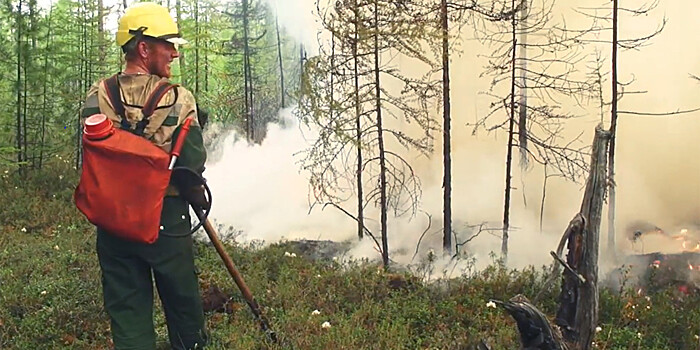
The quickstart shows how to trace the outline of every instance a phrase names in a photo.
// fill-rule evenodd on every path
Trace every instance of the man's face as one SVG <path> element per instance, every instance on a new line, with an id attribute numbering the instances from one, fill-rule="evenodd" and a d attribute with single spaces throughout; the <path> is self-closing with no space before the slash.
<path id="1" fill-rule="evenodd" d="M 179 53 L 175 45 L 164 40 L 154 40 L 149 43 L 148 61 L 147 66 L 149 73 L 166 78 L 171 78 L 171 71 L 170 67 L 171 63 L 175 58 L 179 57 Z"/>

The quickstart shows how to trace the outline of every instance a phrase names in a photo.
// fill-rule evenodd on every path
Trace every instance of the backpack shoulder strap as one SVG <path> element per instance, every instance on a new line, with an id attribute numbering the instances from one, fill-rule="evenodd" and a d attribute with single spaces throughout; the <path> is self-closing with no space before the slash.
<path id="1" fill-rule="evenodd" d="M 121 128 L 126 130 L 130 129 L 130 125 L 125 115 L 125 110 L 124 105 L 122 101 L 118 81 L 118 74 L 116 74 L 104 80 L 105 90 L 110 101 L 114 109 L 116 114 L 121 118 Z"/>
<path id="2" fill-rule="evenodd" d="M 154 112 L 157 108 L 158 104 L 168 91 L 180 85 L 177 84 L 173 84 L 164 81 L 159 83 L 149 96 L 141 110 L 142 112 L 142 119 L 137 123 L 135 133 L 138 135 L 143 136 L 145 129 L 149 122 L 150 118 Z M 174 90 L 175 96 L 175 102 L 178 96 L 177 89 Z M 174 103 L 169 106 L 166 107 L 171 107 Z"/>

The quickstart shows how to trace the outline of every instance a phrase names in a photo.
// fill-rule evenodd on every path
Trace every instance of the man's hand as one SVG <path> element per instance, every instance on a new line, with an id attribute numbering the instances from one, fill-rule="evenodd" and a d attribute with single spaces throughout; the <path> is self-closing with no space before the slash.
<path id="1" fill-rule="evenodd" d="M 205 192 L 204 185 L 198 185 L 193 187 L 190 187 L 184 190 L 180 190 L 180 194 L 182 198 L 192 205 L 197 207 L 203 210 L 209 210 L 211 203 L 207 198 Z"/>

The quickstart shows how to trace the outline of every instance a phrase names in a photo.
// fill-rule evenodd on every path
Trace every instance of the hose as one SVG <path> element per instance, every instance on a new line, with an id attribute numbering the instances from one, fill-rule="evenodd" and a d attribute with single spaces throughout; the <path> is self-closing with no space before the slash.
<path id="1" fill-rule="evenodd" d="M 205 198 L 208 204 L 206 209 L 202 209 L 203 215 L 201 216 L 197 215 L 198 219 L 198 223 L 186 234 L 174 234 L 163 231 L 159 233 L 162 235 L 168 237 L 180 238 L 189 236 L 193 234 L 202 227 L 208 218 L 211 211 L 212 203 L 212 193 L 204 178 L 200 174 L 189 168 L 185 167 L 174 167 L 172 173 L 185 171 L 191 178 L 187 180 L 194 180 L 189 183 L 190 186 L 202 185 L 205 192 Z"/>

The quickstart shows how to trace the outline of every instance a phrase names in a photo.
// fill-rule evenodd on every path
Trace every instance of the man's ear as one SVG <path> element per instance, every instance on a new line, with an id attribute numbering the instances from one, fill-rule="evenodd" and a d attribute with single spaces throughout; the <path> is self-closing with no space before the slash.
<path id="1" fill-rule="evenodd" d="M 142 58 L 146 58 L 148 56 L 149 46 L 148 48 L 148 43 L 144 41 L 140 41 L 137 46 L 137 51 L 138 55 Z"/>

